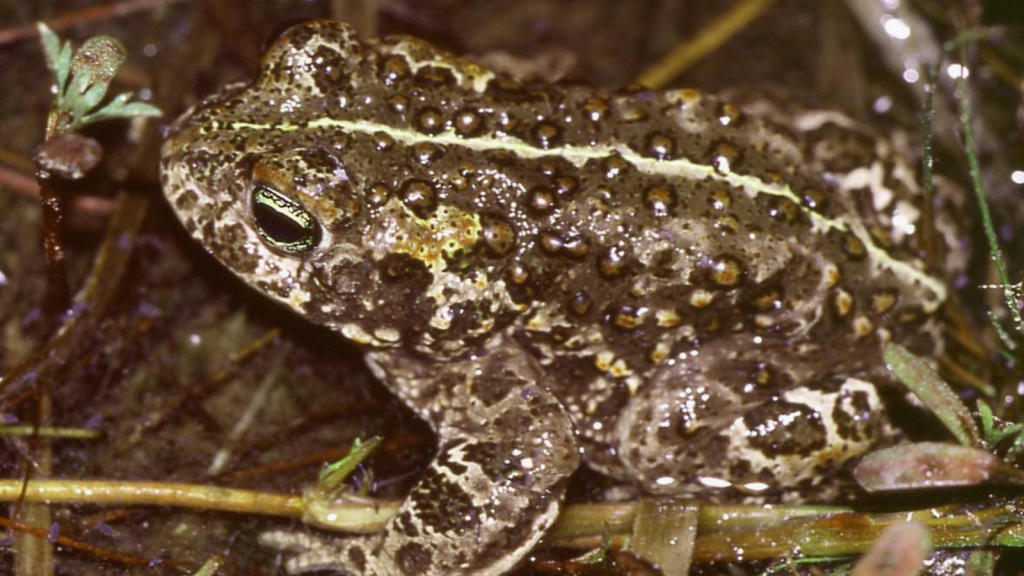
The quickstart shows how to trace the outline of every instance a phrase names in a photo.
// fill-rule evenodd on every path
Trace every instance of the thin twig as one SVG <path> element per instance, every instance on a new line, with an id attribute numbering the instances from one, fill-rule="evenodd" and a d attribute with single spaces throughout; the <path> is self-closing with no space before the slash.
<path id="1" fill-rule="evenodd" d="M 58 536 L 53 539 L 55 543 L 65 547 L 93 554 L 97 557 L 107 560 L 131 566 L 147 566 L 153 563 L 152 559 L 138 557 L 116 553 L 93 545 L 63 536 Z M 50 535 L 48 531 L 0 517 L 0 526 L 22 533 L 29 534 L 39 539 L 49 539 Z M 181 565 L 177 562 L 168 561 L 163 562 L 172 565 Z"/>
<path id="2" fill-rule="evenodd" d="M 39 350 L 9 371 L 0 378 L 0 411 L 8 409 L 14 401 L 24 399 L 33 390 L 46 385 L 59 372 L 75 361 L 81 347 L 93 336 L 96 324 L 103 318 L 112 302 L 128 265 L 132 242 L 146 214 L 149 202 L 147 198 L 122 192 L 102 245 L 85 284 L 76 296 L 75 300 L 81 311 L 65 323 L 59 332 Z"/>
<path id="3" fill-rule="evenodd" d="M 128 0 L 94 7 L 68 13 L 58 17 L 43 21 L 56 33 L 81 24 L 125 16 L 135 12 L 146 10 L 184 0 Z M 39 33 L 36 23 L 0 30 L 0 46 L 11 43 L 37 37 Z"/>
<path id="4" fill-rule="evenodd" d="M 965 368 L 943 354 L 939 359 L 939 364 L 943 371 L 947 371 L 957 384 L 965 384 L 975 389 L 987 397 L 993 397 L 996 393 L 996 388 L 989 382 L 975 375 Z"/>
<path id="5" fill-rule="evenodd" d="M 641 73 L 636 80 L 639 84 L 651 88 L 661 88 L 674 78 L 723 44 L 772 6 L 777 0 L 745 0 L 737 4 L 703 28 L 697 36 L 681 44 L 664 57 Z"/>
<path id="6" fill-rule="evenodd" d="M 20 196 L 38 199 L 40 195 L 39 187 L 36 180 L 19 170 L 0 165 L 0 189 L 12 192 Z M 109 215 L 114 210 L 114 201 L 109 198 L 98 196 L 75 195 L 68 199 L 68 213 L 77 213 L 101 216 Z"/>
<path id="7" fill-rule="evenodd" d="M 0 188 L 11 191 L 22 196 L 39 198 L 39 187 L 35 179 L 20 171 L 8 168 L 4 166 L 0 165 Z"/>
<path id="8" fill-rule="evenodd" d="M 22 490 L 12 520 L 19 521 L 39 531 L 48 531 L 53 525 L 53 515 L 49 504 L 36 502 L 24 502 L 24 496 L 31 479 L 51 477 L 53 470 L 52 444 L 49 438 L 40 437 L 37 430 L 32 439 L 33 458 L 23 460 L 24 474 L 22 481 Z M 39 538 L 28 532 L 18 532 L 16 538 L 14 563 L 16 576 L 52 576 L 55 572 L 53 540 L 46 538 Z M 52 419 L 52 398 L 48 390 L 43 390 L 37 399 L 36 425 L 41 426 L 48 426 Z"/>
<path id="9" fill-rule="evenodd" d="M 195 484 L 155 482 L 58 480 L 39 480 L 29 483 L 25 491 L 25 502 L 56 504 L 97 504 L 172 506 L 230 512 L 239 512 L 296 518 L 301 518 L 303 510 L 302 497 L 298 495 L 278 494 Z M 0 501 L 12 501 L 18 498 L 23 488 L 21 480 L 0 480 Z"/>
<path id="10" fill-rule="evenodd" d="M 1003 81 L 1008 87 L 1016 91 L 1020 94 L 1024 85 L 1024 77 L 993 50 L 985 46 L 980 46 L 979 51 L 986 63 Z"/>
<path id="11" fill-rule="evenodd" d="M 224 439 L 224 443 L 212 456 L 206 475 L 211 476 L 219 474 L 225 470 L 233 457 L 237 453 L 240 444 L 244 438 L 256 425 L 260 413 L 266 406 L 272 390 L 281 383 L 283 372 L 282 366 L 289 351 L 286 347 L 282 347 L 272 352 L 274 357 L 270 364 L 270 368 L 254 391 L 248 394 L 248 402 L 235 419 L 234 423 Z"/>
<path id="12" fill-rule="evenodd" d="M 95 439 L 100 437 L 100 431 L 82 428 L 43 426 L 21 425 L 19 426 L 0 426 L 0 436 L 26 436 L 36 434 L 41 437 L 69 439 Z"/>
<path id="13" fill-rule="evenodd" d="M 229 381 L 237 376 L 239 367 L 261 349 L 276 339 L 280 334 L 279 329 L 273 328 L 260 335 L 229 355 L 226 364 L 218 368 L 211 374 L 206 374 L 197 380 L 184 387 L 182 391 L 162 402 L 159 408 L 146 415 L 138 420 L 126 440 L 129 445 L 139 442 L 145 434 L 159 427 L 186 402 L 191 399 L 204 394 Z"/>

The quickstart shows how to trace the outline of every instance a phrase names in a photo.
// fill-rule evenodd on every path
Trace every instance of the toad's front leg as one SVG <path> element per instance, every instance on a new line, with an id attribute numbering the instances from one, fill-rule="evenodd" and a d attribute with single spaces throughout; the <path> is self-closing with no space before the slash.
<path id="1" fill-rule="evenodd" d="M 427 576 L 454 575 L 497 576 L 512 568 L 536 543 L 556 519 L 568 477 L 578 466 L 579 456 L 572 422 L 561 404 L 543 384 L 543 373 L 537 362 L 512 343 L 494 345 L 476 359 L 444 363 L 429 363 L 387 353 L 372 353 L 370 364 L 416 410 L 433 425 L 439 436 L 440 450 L 417 485 L 378 536 L 327 541 L 307 536 L 272 534 L 270 543 L 301 552 L 287 563 L 290 573 L 332 568 L 363 576 Z"/>

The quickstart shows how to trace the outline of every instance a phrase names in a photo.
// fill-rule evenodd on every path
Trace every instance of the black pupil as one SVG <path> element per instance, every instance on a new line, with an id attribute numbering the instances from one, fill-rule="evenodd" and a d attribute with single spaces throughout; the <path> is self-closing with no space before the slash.
<path id="1" fill-rule="evenodd" d="M 258 232 L 272 247 L 291 253 L 300 253 L 315 247 L 319 240 L 319 227 L 314 218 L 297 203 L 265 187 L 255 189 L 253 196 L 253 213 Z"/>

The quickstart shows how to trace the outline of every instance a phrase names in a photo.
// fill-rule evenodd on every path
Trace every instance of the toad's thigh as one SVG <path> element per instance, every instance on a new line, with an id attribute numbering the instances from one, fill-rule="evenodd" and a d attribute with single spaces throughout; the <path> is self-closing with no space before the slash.
<path id="1" fill-rule="evenodd" d="M 753 379 L 745 386 L 712 377 L 727 372 L 710 365 L 698 367 L 677 365 L 663 369 L 628 404 L 617 423 L 618 455 L 627 471 L 648 492 L 658 494 L 702 495 L 733 486 L 744 491 L 781 493 L 804 490 L 819 483 L 854 456 L 862 454 L 889 432 L 888 420 L 874 383 L 853 377 L 823 376 L 784 388 L 768 390 Z"/>

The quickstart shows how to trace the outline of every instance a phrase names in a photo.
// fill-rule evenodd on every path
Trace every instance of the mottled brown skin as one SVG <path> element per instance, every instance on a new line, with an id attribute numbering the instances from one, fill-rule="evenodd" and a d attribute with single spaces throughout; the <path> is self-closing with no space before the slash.
<path id="1" fill-rule="evenodd" d="M 697 91 L 612 93 L 578 85 L 523 85 L 410 38 L 361 41 L 343 23 L 317 22 L 292 28 L 271 47 L 254 82 L 224 89 L 176 121 L 164 146 L 164 191 L 188 230 L 228 267 L 259 290 L 366 347 L 370 368 L 439 433 L 441 449 L 426 475 L 379 537 L 335 541 L 279 537 L 274 543 L 303 552 L 288 565 L 296 571 L 328 567 L 366 575 L 501 574 L 522 558 L 554 520 L 567 478 L 582 458 L 595 468 L 659 494 L 709 495 L 722 482 L 741 492 L 788 495 L 818 483 L 834 468 L 867 449 L 887 427 L 874 386 L 883 341 L 896 340 L 926 352 L 938 346 L 930 317 L 945 297 L 944 284 L 926 272 L 913 228 L 922 202 L 911 172 L 885 142 L 839 115 L 805 113 L 767 122 Z M 268 190 L 273 201 L 313 223 L 301 230 L 268 222 L 256 190 Z M 298 245 L 282 249 L 284 236 Z"/>

